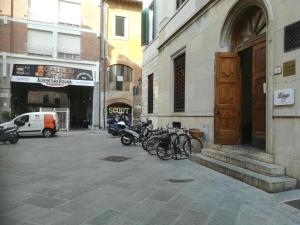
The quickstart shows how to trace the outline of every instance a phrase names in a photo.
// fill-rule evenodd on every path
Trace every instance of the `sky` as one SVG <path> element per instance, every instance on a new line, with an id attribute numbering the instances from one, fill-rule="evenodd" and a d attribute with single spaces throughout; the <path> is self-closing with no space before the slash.
<path id="1" fill-rule="evenodd" d="M 148 7 L 152 0 L 143 0 L 143 8 Z"/>

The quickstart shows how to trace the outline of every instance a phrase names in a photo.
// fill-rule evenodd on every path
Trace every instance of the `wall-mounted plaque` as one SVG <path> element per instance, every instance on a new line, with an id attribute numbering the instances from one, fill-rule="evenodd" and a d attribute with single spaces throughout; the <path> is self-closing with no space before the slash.
<path id="1" fill-rule="evenodd" d="M 283 65 L 283 74 L 284 78 L 286 76 L 296 75 L 296 61 L 294 60 L 290 60 L 292 61 L 284 62 Z"/>
<path id="2" fill-rule="evenodd" d="M 294 89 L 282 89 L 280 90 L 276 90 L 274 93 L 274 104 L 275 106 L 286 105 L 293 105 L 294 103 Z"/>

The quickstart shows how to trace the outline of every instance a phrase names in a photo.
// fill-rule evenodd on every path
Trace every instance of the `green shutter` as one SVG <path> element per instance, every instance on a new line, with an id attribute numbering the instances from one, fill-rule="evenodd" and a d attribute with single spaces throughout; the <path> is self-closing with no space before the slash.
<path id="1" fill-rule="evenodd" d="M 144 9 L 141 14 L 142 24 L 142 28 L 141 26 L 142 31 L 141 34 L 142 32 L 141 43 L 143 45 L 147 45 L 149 42 L 149 9 Z"/>

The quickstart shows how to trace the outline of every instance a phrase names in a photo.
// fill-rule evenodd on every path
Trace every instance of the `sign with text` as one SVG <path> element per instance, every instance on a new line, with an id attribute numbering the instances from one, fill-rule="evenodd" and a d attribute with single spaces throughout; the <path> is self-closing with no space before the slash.
<path id="1" fill-rule="evenodd" d="M 75 68 L 58 66 L 52 65 L 36 65 L 14 64 L 13 69 L 11 80 L 13 82 L 38 83 L 50 87 L 64 87 L 69 85 L 86 86 L 94 86 L 92 70 L 87 70 Z"/>
<path id="2" fill-rule="evenodd" d="M 296 61 L 294 60 L 290 60 L 292 61 L 284 62 L 283 65 L 283 76 L 286 77 L 284 76 L 289 76 L 296 75 Z"/>
<path id="3" fill-rule="evenodd" d="M 293 105 L 295 100 L 294 99 L 294 89 L 283 89 L 279 90 L 276 90 L 274 93 L 274 104 L 275 106 L 288 105 Z"/>
<path id="4" fill-rule="evenodd" d="M 130 124 L 132 119 L 131 117 L 132 111 L 132 107 L 126 104 L 122 103 L 116 103 L 109 105 L 107 108 L 107 116 L 108 120 L 123 120 L 129 122 Z"/>

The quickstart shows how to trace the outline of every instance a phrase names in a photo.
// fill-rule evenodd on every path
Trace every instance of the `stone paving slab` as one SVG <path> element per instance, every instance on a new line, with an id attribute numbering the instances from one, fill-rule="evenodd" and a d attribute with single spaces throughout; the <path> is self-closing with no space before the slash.
<path id="1" fill-rule="evenodd" d="M 66 133 L 59 132 L 57 137 L 47 139 L 43 138 L 22 138 L 17 145 L 0 145 L 0 225 L 152 225 L 278 225 L 300 225 L 300 211 L 283 203 L 284 201 L 300 198 L 300 189 L 276 194 L 270 194 L 195 163 L 188 160 L 172 161 L 162 161 L 142 150 L 141 146 L 122 146 L 118 138 L 111 138 L 104 132 L 77 131 Z M 131 158 L 123 162 L 109 162 L 102 159 L 110 156 L 119 156 Z M 177 180 L 186 180 L 190 182 L 171 182 Z"/>

